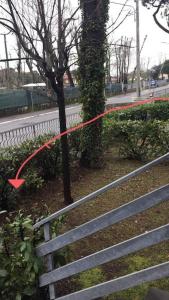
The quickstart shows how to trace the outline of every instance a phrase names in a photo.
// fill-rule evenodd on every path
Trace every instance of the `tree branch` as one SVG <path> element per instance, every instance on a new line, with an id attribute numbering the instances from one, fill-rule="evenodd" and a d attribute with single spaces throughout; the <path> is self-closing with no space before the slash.
<path id="1" fill-rule="evenodd" d="M 163 3 L 163 1 L 160 1 L 159 5 L 156 11 L 154 12 L 153 17 L 156 24 L 165 32 L 169 34 L 169 30 L 166 28 L 158 21 L 157 16 L 160 9 Z"/>
<path id="2" fill-rule="evenodd" d="M 113 29 L 108 33 L 107 32 L 107 37 L 117 29 L 119 28 L 121 24 L 125 21 L 128 16 L 130 15 L 129 12 L 128 12 L 119 24 Z"/>

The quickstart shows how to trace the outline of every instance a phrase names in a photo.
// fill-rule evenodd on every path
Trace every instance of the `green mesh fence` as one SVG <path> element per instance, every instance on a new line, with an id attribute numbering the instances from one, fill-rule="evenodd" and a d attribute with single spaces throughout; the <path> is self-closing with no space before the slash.
<path id="1" fill-rule="evenodd" d="M 28 104 L 27 96 L 26 95 L 26 91 L 22 90 L 10 90 L 6 91 L 0 91 L 0 108 L 1 110 L 4 109 L 19 107 L 27 106 Z"/>
<path id="2" fill-rule="evenodd" d="M 48 104 L 56 102 L 56 99 L 51 99 L 46 95 L 45 91 L 39 90 L 0 90 L 0 110 L 9 109 L 19 108 L 24 107 L 30 107 L 38 105 Z M 76 88 L 65 88 L 65 98 L 68 100 L 79 98 L 80 96 L 79 87 L 74 87 Z"/>
<path id="3" fill-rule="evenodd" d="M 38 105 L 43 105 L 52 103 L 56 102 L 56 99 L 51 99 L 47 96 L 45 91 L 38 89 L 40 90 L 19 90 L 15 89 L 17 90 L 0 90 L 0 111 L 7 109 L 15 109 L 25 107 L 30 107 Z M 80 97 L 80 92 L 79 87 L 67 87 L 64 89 L 65 97 L 67 100 L 67 104 L 69 100 L 75 99 L 79 99 Z M 121 85 L 119 84 L 110 84 L 112 85 L 107 85 L 105 90 L 106 92 L 106 96 L 109 96 L 109 94 L 117 94 L 121 92 Z"/>
<path id="4" fill-rule="evenodd" d="M 3 91 L 0 91 L 0 110 L 14 108 L 25 107 L 29 107 L 33 105 L 43 104 L 51 102 L 50 101 L 50 99 L 46 96 L 37 92 L 34 92 L 26 90 L 11 90 L 5 91 L 7 90 Z"/>

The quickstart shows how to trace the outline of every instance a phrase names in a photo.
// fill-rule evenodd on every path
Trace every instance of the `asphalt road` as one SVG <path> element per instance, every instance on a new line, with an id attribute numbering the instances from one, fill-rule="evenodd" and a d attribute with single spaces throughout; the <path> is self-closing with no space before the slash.
<path id="1" fill-rule="evenodd" d="M 54 108 L 52 109 L 46 110 L 44 111 L 27 113 L 23 115 L 18 115 L 2 118 L 0 120 L 0 133 L 14 129 L 23 127 L 29 125 L 36 124 L 40 122 L 46 121 L 54 119 L 59 118 L 58 111 L 59 110 Z M 107 99 L 107 104 L 117 104 L 128 103 L 132 102 L 136 100 L 136 93 L 134 92 L 135 93 L 130 93 L 126 95 L 120 95 L 112 97 Z M 81 105 L 77 104 L 78 105 L 75 104 L 70 106 L 66 107 L 66 115 L 68 116 L 79 113 L 81 110 Z M 164 90 L 168 89 L 168 94 L 169 92 L 169 85 L 166 86 L 157 88 L 154 89 L 154 92 L 160 94 L 157 96 L 164 95 L 166 91 Z M 140 99 L 146 99 L 146 97 L 149 97 L 152 90 L 146 90 L 142 91 L 142 98 Z"/>

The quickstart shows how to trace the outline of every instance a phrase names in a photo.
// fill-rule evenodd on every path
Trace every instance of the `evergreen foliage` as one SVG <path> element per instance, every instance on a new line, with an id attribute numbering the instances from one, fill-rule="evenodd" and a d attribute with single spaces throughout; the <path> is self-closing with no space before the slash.
<path id="1" fill-rule="evenodd" d="M 104 112 L 105 106 L 104 88 L 105 86 L 105 71 L 104 64 L 106 60 L 106 26 L 108 19 L 109 0 L 98 1 L 98 0 L 91 1 L 81 0 L 82 16 L 82 35 L 80 45 L 79 71 L 80 75 L 81 100 L 83 105 L 83 122 L 87 121 Z M 103 150 L 102 143 L 102 120 L 98 120 L 95 124 L 89 126 L 84 129 L 82 134 L 81 149 L 82 149 L 81 164 L 86 167 L 100 167 L 100 159 Z"/>

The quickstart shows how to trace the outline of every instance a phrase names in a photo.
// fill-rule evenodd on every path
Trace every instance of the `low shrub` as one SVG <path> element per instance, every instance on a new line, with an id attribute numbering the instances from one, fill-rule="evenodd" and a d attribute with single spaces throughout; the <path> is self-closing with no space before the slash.
<path id="1" fill-rule="evenodd" d="M 0 298 L 3 300 L 9 299 L 10 300 L 19 300 L 24 299 L 25 296 L 29 296 L 30 298 L 37 293 L 38 276 L 42 270 L 42 261 L 36 256 L 35 252 L 35 248 L 36 242 L 34 233 L 33 229 L 33 225 L 32 221 L 30 217 L 24 217 L 22 213 L 19 213 L 17 217 L 12 221 L 9 219 L 7 219 L 5 224 L 0 230 L 0 258 L 1 262 L 0 271 Z"/>
<path id="2" fill-rule="evenodd" d="M 108 115 L 108 118 L 117 120 L 118 121 L 125 121 L 130 120 L 135 121 L 139 120 L 141 121 L 154 120 L 158 120 L 165 121 L 169 120 L 169 101 L 158 101 L 158 102 L 147 104 L 141 105 L 136 107 L 121 111 L 112 113 L 113 114 Z"/>
<path id="3" fill-rule="evenodd" d="M 50 150 L 46 148 L 42 151 L 37 154 L 34 159 L 29 162 L 29 166 L 31 166 L 38 170 L 39 176 L 46 180 L 54 178 L 58 172 L 59 168 L 60 152 L 60 145 L 59 141 L 56 141 L 52 146 Z M 16 169 L 19 166 L 23 163 L 25 159 L 29 157 L 32 153 L 44 144 L 54 136 L 52 135 L 43 135 L 45 136 L 40 136 L 33 140 L 27 141 L 23 143 L 19 146 L 13 147 L 11 147 L 5 150 L 8 154 L 8 155 L 12 157 L 13 164 Z"/>
<path id="4" fill-rule="evenodd" d="M 110 144 L 115 141 L 119 141 L 119 152 L 122 157 L 130 159 L 135 159 L 143 161 L 155 158 L 159 156 L 164 154 L 169 151 L 169 140 L 168 123 L 163 122 L 158 120 L 143 122 L 145 121 L 124 121 L 118 122 L 114 120 L 107 119 L 106 122 L 105 129 L 104 129 L 107 135 L 106 137 L 105 144 L 107 147 L 110 142 Z"/>
<path id="5" fill-rule="evenodd" d="M 12 157 L 7 156 L 9 155 L 5 155 L 3 154 L 7 152 L 5 151 L 1 151 L 0 154 L 0 192 L 0 210 L 10 210 L 15 204 L 18 197 L 18 192 L 11 187 L 8 183 L 8 179 L 13 178 L 14 178 L 15 174 L 15 168 L 13 164 Z"/>
<path id="6" fill-rule="evenodd" d="M 169 140 L 168 125 L 166 122 L 157 120 L 151 120 L 143 121 L 137 120 L 117 121 L 117 116 L 115 113 L 115 117 L 109 116 L 105 117 L 103 123 L 103 144 L 105 149 L 107 149 L 116 143 L 118 143 L 120 155 L 125 158 L 141 160 L 147 160 L 155 158 L 167 152 L 169 148 Z M 0 199 L 0 209 L 9 209 L 12 207 L 19 195 L 19 192 L 11 188 L 8 183 L 8 179 L 15 178 L 17 170 L 25 160 L 28 157 L 37 149 L 52 137 L 52 135 L 39 136 L 34 140 L 24 142 L 22 145 L 16 147 L 12 147 L 0 150 L 0 188 L 1 192 Z M 35 192 L 43 186 L 43 182 L 47 180 L 51 180 L 61 175 L 61 156 L 60 141 L 56 141 L 51 147 L 51 149 L 46 148 L 35 156 L 34 159 L 29 162 L 28 168 L 25 168 L 22 173 L 22 178 L 26 179 L 26 184 L 22 187 L 21 191 L 28 192 Z M 71 163 L 71 165 L 81 157 L 82 146 L 81 139 L 81 133 L 83 129 L 71 133 L 68 135 Z M 153 105 L 157 108 L 164 106 L 168 107 L 169 103 L 158 103 Z M 141 110 L 144 116 L 145 106 L 139 108 L 138 116 Z M 121 116 L 127 115 L 131 112 L 121 112 Z M 92 143 L 91 145 L 91 152 L 92 150 Z"/>
<path id="7" fill-rule="evenodd" d="M 19 146 L 6 148 L 0 150 L 0 188 L 1 192 L 0 199 L 0 209 L 6 209 L 8 210 L 14 207 L 17 199 L 18 199 L 20 192 L 13 189 L 8 183 L 8 179 L 15 178 L 17 171 L 23 162 L 36 150 L 40 147 L 45 144 L 45 142 L 51 139 L 54 135 L 43 135 L 45 136 L 40 136 L 33 140 L 27 141 L 23 143 Z M 21 192 L 30 193 L 28 194 L 35 192 L 40 189 L 43 185 L 44 181 L 51 180 L 61 175 L 61 156 L 60 141 L 58 140 L 52 144 L 50 149 L 45 148 L 34 157 L 29 163 L 28 168 L 23 169 L 22 174 L 22 178 L 26 180 L 25 184 L 21 187 Z M 78 155 L 80 151 L 80 131 L 70 133 L 69 137 L 70 153 L 71 162 L 72 162 L 78 159 Z"/>
<path id="8" fill-rule="evenodd" d="M 120 154 L 122 157 L 144 161 L 156 158 L 168 152 L 169 148 L 169 136 L 166 130 L 166 124 L 162 122 L 156 121 L 150 121 L 148 122 L 136 122 L 124 124 L 122 128 L 122 134 L 121 138 L 123 139 L 120 148 Z"/>
<path id="9" fill-rule="evenodd" d="M 6 148 L 0 150 L 0 190 L 2 191 L 0 197 L 0 209 L 6 209 L 8 210 L 14 207 L 16 200 L 19 196 L 19 192 L 13 189 L 8 183 L 8 179 L 15 178 L 17 171 L 23 162 L 37 149 L 41 146 L 48 140 L 51 138 L 51 134 L 39 137 L 34 140 L 24 142 L 24 143 L 19 146 Z M 35 192 L 41 188 L 43 184 L 44 180 L 50 180 L 54 178 L 61 173 L 60 168 L 60 144 L 58 140 L 52 146 L 50 150 L 46 148 L 35 156 L 35 158 L 29 162 L 29 167 L 24 169 L 22 173 L 22 178 L 26 180 L 25 185 L 20 190 L 28 193 Z"/>
<path id="10" fill-rule="evenodd" d="M 38 300 L 46 299 L 46 297 L 42 297 L 47 294 L 47 291 L 40 291 L 38 287 L 38 278 L 42 271 L 45 272 L 43 260 L 36 256 L 35 249 L 38 244 L 43 241 L 43 231 L 39 230 L 34 231 L 33 226 L 33 221 L 31 216 L 24 216 L 21 210 L 16 217 L 12 218 L 7 217 L 4 225 L 0 229 L 0 262 L 1 260 L 0 269 L 0 300 Z M 68 253 L 68 248 L 55 253 L 54 259 L 56 267 L 62 266 L 67 263 Z M 59 234 L 61 228 L 66 218 L 62 217 L 53 223 L 51 230 L 53 237 Z"/>
<path id="11" fill-rule="evenodd" d="M 71 157 L 73 159 L 77 159 L 81 151 L 81 134 L 83 129 L 82 129 L 75 131 L 71 133 L 68 137 L 69 141 L 69 145 Z M 73 125 L 76 126 L 76 125 L 77 124 Z"/>

